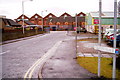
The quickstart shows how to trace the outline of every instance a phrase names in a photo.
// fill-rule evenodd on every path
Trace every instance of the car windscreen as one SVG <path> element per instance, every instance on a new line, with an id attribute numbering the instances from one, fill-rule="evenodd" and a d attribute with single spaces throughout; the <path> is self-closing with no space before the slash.
<path id="1" fill-rule="evenodd" d="M 120 33 L 120 30 L 117 30 L 117 33 Z"/>

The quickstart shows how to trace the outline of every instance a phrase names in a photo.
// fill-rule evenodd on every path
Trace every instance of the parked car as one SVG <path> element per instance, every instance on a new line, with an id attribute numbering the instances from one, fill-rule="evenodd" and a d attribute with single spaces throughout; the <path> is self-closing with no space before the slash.
<path id="1" fill-rule="evenodd" d="M 80 27 L 82 28 L 78 27 L 77 29 L 77 33 L 83 32 L 86 33 L 87 31 L 84 27 Z"/>
<path id="2" fill-rule="evenodd" d="M 119 46 L 120 48 L 120 33 L 118 34 L 116 34 L 116 46 Z M 114 43 L 114 35 L 110 36 L 110 38 L 108 40 L 108 44 L 113 45 Z"/>
<path id="3" fill-rule="evenodd" d="M 108 41 L 110 38 L 110 36 L 114 35 L 114 29 L 106 29 L 106 30 L 103 37 L 105 40 L 106 41 Z M 118 34 L 120 33 L 120 29 L 115 30 L 117 31 L 117 35 Z"/>

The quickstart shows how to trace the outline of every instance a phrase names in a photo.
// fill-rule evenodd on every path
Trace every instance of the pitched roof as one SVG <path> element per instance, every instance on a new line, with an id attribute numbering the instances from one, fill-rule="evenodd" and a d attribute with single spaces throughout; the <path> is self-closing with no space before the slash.
<path id="1" fill-rule="evenodd" d="M 36 25 L 27 20 L 24 21 L 24 22 L 29 25 Z"/>
<path id="2" fill-rule="evenodd" d="M 17 23 L 10 19 L 8 19 L 8 23 L 12 26 L 21 26 L 21 25 Z"/>
<path id="3" fill-rule="evenodd" d="M 13 26 L 17 27 L 20 27 L 21 25 L 10 19 L 2 18 L 2 19 L 6 25 L 8 22 L 9 25 L 15 27 Z"/>
<path id="4" fill-rule="evenodd" d="M 24 19 L 29 19 L 29 17 L 27 17 L 27 16 L 22 14 L 22 15 L 17 18 L 18 19 L 22 19 L 22 16 L 24 16 Z"/>
<path id="5" fill-rule="evenodd" d="M 78 15 L 77 13 L 77 16 L 82 16 L 80 15 L 86 16 L 86 14 L 82 12 L 81 11 Z"/>
<path id="6" fill-rule="evenodd" d="M 56 17 L 54 14 L 50 13 L 48 15 L 44 17 L 44 19 L 52 17 Z"/>
<path id="7" fill-rule="evenodd" d="M 37 14 L 34 14 L 30 19 L 30 20 L 33 19 L 37 19 L 35 18 L 39 19 L 43 18 L 42 17 L 36 13 Z"/>
<path id="8" fill-rule="evenodd" d="M 102 17 L 114 17 L 114 12 L 102 12 Z M 93 17 L 99 17 L 99 12 L 90 12 L 90 15 Z M 118 17 L 120 17 L 119 14 Z"/>
<path id="9" fill-rule="evenodd" d="M 64 16 L 68 17 L 67 16 L 73 17 L 71 15 L 65 12 L 66 13 L 64 13 L 59 17 L 66 17 Z"/>

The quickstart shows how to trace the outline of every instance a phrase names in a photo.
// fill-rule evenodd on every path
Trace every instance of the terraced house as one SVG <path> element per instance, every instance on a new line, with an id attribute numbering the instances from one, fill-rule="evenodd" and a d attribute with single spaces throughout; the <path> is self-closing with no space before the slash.
<path id="1" fill-rule="evenodd" d="M 36 14 L 32 16 L 29 20 L 30 22 L 35 24 L 36 25 L 42 25 L 42 17 L 38 14 L 36 12 Z"/>
<path id="2" fill-rule="evenodd" d="M 51 24 L 54 23 L 54 28 L 56 28 L 58 30 L 73 30 L 76 25 L 75 16 L 71 16 L 71 15 L 65 12 L 65 14 L 64 12 L 61 16 L 57 17 L 52 18 L 54 17 L 49 18 L 47 22 Z M 86 15 L 82 12 L 78 14 L 77 17 L 77 25 L 81 27 L 85 27 L 85 17 Z"/>
<path id="3" fill-rule="evenodd" d="M 24 15 L 25 25 L 25 26 L 28 25 L 38 25 L 42 26 L 43 24 L 44 28 L 47 27 L 48 27 L 52 30 L 69 30 L 67 29 L 72 30 L 73 30 L 76 25 L 75 16 L 71 16 L 71 15 L 65 12 L 66 13 L 64 13 L 60 16 L 58 17 L 56 16 L 52 13 L 50 13 L 43 18 L 43 17 L 38 14 L 37 13 L 30 18 L 28 18 L 28 17 Z M 85 16 L 87 15 L 82 12 L 81 11 L 78 15 L 77 13 L 77 25 L 81 27 L 85 27 Z M 16 22 L 17 22 L 22 25 L 23 21 L 22 23 L 23 19 L 23 15 L 19 16 L 16 20 L 15 18 Z"/>
<path id="4" fill-rule="evenodd" d="M 18 24 L 23 25 L 23 16 L 24 18 L 24 26 L 31 25 L 35 25 L 35 24 L 30 22 L 29 17 L 27 17 L 27 16 L 22 14 L 21 16 L 20 16 L 16 19 L 15 19 Z"/>

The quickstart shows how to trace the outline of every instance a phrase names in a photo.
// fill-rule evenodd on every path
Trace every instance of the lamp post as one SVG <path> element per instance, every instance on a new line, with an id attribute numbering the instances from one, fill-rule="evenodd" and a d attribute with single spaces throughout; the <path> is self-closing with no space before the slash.
<path id="1" fill-rule="evenodd" d="M 42 22 L 42 32 L 43 30 L 44 23 L 43 18 L 43 12 L 45 11 L 46 12 L 48 11 L 46 10 L 42 11 L 41 10 Z"/>
<path id="2" fill-rule="evenodd" d="M 38 23 L 38 16 L 36 14 L 35 18 L 36 24 L 35 31 L 37 35 L 38 32 L 38 25 L 37 27 Z"/>
<path id="3" fill-rule="evenodd" d="M 69 24 L 71 19 L 72 19 L 72 16 L 69 16 L 65 15 L 64 18 L 64 23 L 65 21 L 64 25 L 68 25 L 66 26 L 67 28 L 67 36 L 69 34 L 70 28 Z"/>
<path id="4" fill-rule="evenodd" d="M 47 30 L 50 34 L 50 27 L 52 26 L 50 26 L 53 20 L 54 19 L 50 19 L 49 21 L 49 25 L 48 23 L 49 27 L 47 27 Z"/>
<path id="5" fill-rule="evenodd" d="M 75 34 L 76 46 L 75 44 L 76 48 L 76 57 L 78 57 L 77 50 L 77 25 L 78 27 L 77 22 L 78 22 L 77 19 L 77 12 L 75 16 L 76 30 L 76 36 Z"/>
<path id="6" fill-rule="evenodd" d="M 26 1 L 22 0 L 22 22 L 23 20 L 22 24 L 23 30 L 23 35 L 25 33 L 24 30 L 24 2 Z M 30 0 L 28 1 L 32 1 L 34 0 Z"/>
<path id="7" fill-rule="evenodd" d="M 38 16 L 35 16 L 36 24 L 37 26 L 38 24 Z"/>
<path id="8" fill-rule="evenodd" d="M 66 29 L 66 20 L 67 22 L 66 18 L 69 16 L 65 15 L 64 16 L 64 25 Z M 68 34 L 68 25 L 67 27 L 67 36 Z"/>

